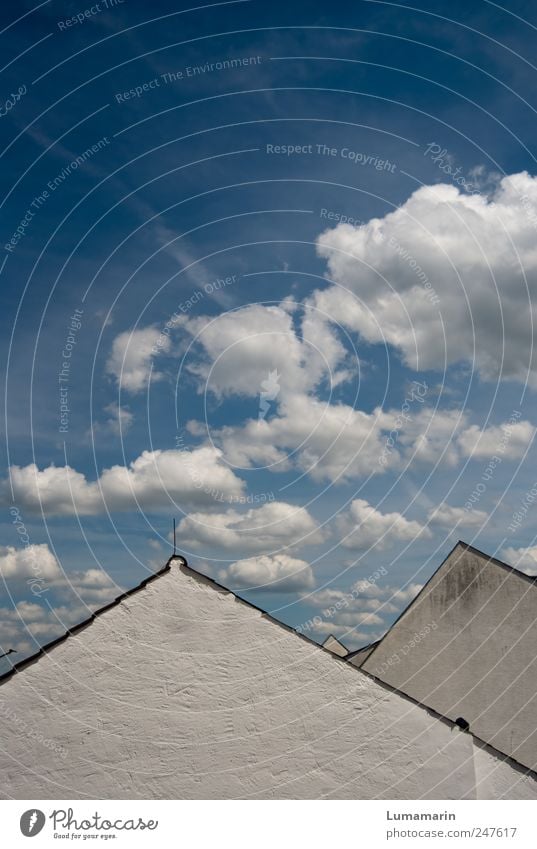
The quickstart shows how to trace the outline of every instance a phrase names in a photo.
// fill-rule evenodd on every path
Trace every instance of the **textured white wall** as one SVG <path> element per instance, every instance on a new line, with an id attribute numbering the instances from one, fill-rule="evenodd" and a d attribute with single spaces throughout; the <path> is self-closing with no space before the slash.
<path id="1" fill-rule="evenodd" d="M 537 768 L 537 586 L 526 578 L 501 566 L 473 549 L 458 545 L 418 598 L 365 661 L 362 668 L 453 720 L 460 716 L 467 720 L 474 734 L 532 769 Z"/>
<path id="2" fill-rule="evenodd" d="M 0 686 L 0 711 L 15 710 L 25 721 L 4 723 L 0 756 L 0 785 L 3 798 L 321 798 L 474 798 L 476 782 L 473 739 L 378 684 L 353 667 L 319 649 L 176 562 L 167 573 L 104 614 L 89 627 L 72 636 Z M 494 792 L 513 793 L 515 798 L 536 797 L 536 782 L 521 778 L 517 770 L 486 755 L 498 771 Z M 48 747 L 35 739 L 37 733 L 48 739 Z"/>

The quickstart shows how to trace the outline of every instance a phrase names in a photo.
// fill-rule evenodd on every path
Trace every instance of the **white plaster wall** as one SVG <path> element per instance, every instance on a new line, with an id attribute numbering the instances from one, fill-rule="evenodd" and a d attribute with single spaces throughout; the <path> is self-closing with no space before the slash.
<path id="1" fill-rule="evenodd" d="M 0 759 L 0 787 L 3 798 L 47 799 L 62 798 L 472 798 L 475 794 L 475 772 L 472 739 L 371 680 L 360 671 L 312 645 L 176 562 L 168 572 L 0 686 L 0 711 L 15 710 L 25 721 L 4 723 Z M 518 787 L 518 772 L 499 762 L 504 787 Z M 54 751 L 35 739 L 39 734 L 66 752 Z"/>
<path id="2" fill-rule="evenodd" d="M 475 799 L 513 799 L 524 800 L 535 799 L 535 781 L 530 775 L 524 774 L 523 769 L 516 772 L 510 769 L 505 769 L 505 764 L 496 756 L 491 755 L 482 745 L 474 743 L 474 762 L 476 782 L 475 793 Z"/>
<path id="3" fill-rule="evenodd" d="M 505 568 L 472 549 L 458 546 L 411 607 L 392 628 L 363 664 L 365 670 L 454 720 L 460 715 L 469 722 L 471 731 L 478 737 L 530 768 L 537 769 L 537 586 L 524 577 Z M 416 640 L 416 636 L 428 629 L 428 633 Z"/>

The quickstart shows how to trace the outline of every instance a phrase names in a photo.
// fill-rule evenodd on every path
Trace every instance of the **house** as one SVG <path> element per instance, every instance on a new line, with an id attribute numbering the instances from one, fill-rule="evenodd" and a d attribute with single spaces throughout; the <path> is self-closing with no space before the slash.
<path id="1" fill-rule="evenodd" d="M 344 646 L 342 642 L 335 637 L 334 635 L 330 634 L 322 644 L 323 648 L 340 657 L 346 657 L 349 653 L 348 649 Z"/>
<path id="2" fill-rule="evenodd" d="M 20 721 L 4 722 L 0 762 L 0 793 L 5 799 L 273 799 L 376 799 L 537 798 L 537 776 L 439 713 L 428 709 L 307 639 L 188 566 L 182 557 L 172 557 L 164 568 L 14 669 L 0 680 L 0 709 L 5 717 L 15 710 Z"/>
<path id="3" fill-rule="evenodd" d="M 349 662 L 454 721 L 468 724 L 470 731 L 505 755 L 533 770 L 537 769 L 537 580 L 460 541 L 416 597 L 379 642 L 349 655 Z"/>

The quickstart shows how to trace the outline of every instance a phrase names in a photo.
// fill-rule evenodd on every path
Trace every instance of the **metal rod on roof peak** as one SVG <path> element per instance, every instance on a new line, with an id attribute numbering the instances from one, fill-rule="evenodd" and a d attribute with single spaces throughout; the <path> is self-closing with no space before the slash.
<path id="1" fill-rule="evenodd" d="M 174 516 L 173 521 L 173 556 L 176 556 L 176 521 Z"/>

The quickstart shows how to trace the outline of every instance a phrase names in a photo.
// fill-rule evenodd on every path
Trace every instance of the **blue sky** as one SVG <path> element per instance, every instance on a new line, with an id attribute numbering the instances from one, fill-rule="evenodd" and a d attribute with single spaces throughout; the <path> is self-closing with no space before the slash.
<path id="1" fill-rule="evenodd" d="M 537 573 L 534 452 L 536 371 L 532 343 L 536 275 L 537 171 L 535 156 L 535 11 L 531 3 L 445 3 L 267 4 L 250 0 L 179 9 L 177 3 L 5 3 L 1 11 L 2 69 L 2 335 L 6 407 L 1 480 L 1 649 L 17 648 L 17 659 L 167 561 L 173 516 L 178 521 L 178 548 L 196 566 L 285 620 L 322 641 L 331 631 L 353 648 L 379 637 L 460 537 L 530 573 Z"/>

